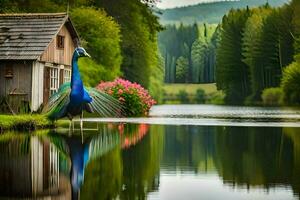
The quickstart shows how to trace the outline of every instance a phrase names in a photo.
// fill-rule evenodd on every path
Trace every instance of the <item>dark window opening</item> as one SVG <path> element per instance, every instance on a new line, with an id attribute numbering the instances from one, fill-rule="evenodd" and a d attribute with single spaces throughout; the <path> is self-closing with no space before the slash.
<path id="1" fill-rule="evenodd" d="M 65 37 L 60 35 L 58 35 L 57 38 L 57 48 L 59 48 L 63 49 L 64 47 L 64 43 Z"/>
<path id="2" fill-rule="evenodd" d="M 13 67 L 11 66 L 6 66 L 5 71 L 5 77 L 8 78 L 12 78 L 13 76 Z"/>

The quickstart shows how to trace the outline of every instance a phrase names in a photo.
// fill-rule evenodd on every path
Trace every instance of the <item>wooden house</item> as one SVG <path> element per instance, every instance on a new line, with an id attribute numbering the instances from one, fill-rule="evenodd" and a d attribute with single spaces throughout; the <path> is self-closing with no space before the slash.
<path id="1" fill-rule="evenodd" d="M 42 104 L 47 102 L 50 96 L 58 90 L 59 86 L 65 82 L 69 82 L 71 78 L 71 61 L 73 52 L 79 41 L 79 37 L 69 17 L 66 13 L 38 13 L 36 14 L 0 14 L 0 98 L 4 97 L 8 99 L 8 103 L 15 112 L 19 112 L 20 106 L 24 102 L 30 105 L 31 111 L 36 111 Z"/>

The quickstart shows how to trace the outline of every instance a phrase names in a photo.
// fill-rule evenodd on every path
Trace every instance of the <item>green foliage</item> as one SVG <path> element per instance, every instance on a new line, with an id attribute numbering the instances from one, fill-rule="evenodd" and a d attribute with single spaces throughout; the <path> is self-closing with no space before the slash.
<path id="1" fill-rule="evenodd" d="M 248 66 L 251 86 L 251 95 L 246 100 L 250 102 L 257 101 L 261 101 L 261 93 L 264 88 L 264 75 L 265 71 L 262 64 L 264 58 L 261 51 L 262 45 L 262 29 L 264 21 L 271 11 L 271 7 L 263 7 L 261 8 L 253 9 L 251 17 L 247 20 L 243 37 L 243 58 L 244 56 L 243 62 Z"/>
<path id="2" fill-rule="evenodd" d="M 294 48 L 295 52 L 294 59 L 298 62 L 300 62 L 300 1 L 296 0 L 292 0 L 291 5 L 294 11 L 293 12 L 293 18 L 292 23 L 294 31 L 294 40 L 295 38 L 294 44 Z"/>
<path id="3" fill-rule="evenodd" d="M 138 0 L 111 0 L 95 1 L 91 0 L 91 4 L 99 8 L 103 8 L 107 13 L 115 18 L 121 27 L 122 40 L 121 47 L 123 58 L 123 62 L 121 66 L 121 69 L 125 78 L 133 82 L 137 82 L 147 88 L 149 88 L 151 73 L 157 65 L 157 60 L 158 54 L 156 37 L 157 31 L 162 30 L 158 22 L 158 18 L 154 15 L 147 5 Z"/>
<path id="4" fill-rule="evenodd" d="M 203 79 L 205 64 L 205 53 L 207 45 L 206 41 L 204 41 L 204 42 L 199 39 L 198 39 L 193 43 L 191 55 L 192 57 L 193 75 L 192 83 L 199 83 L 203 82 L 204 77 Z"/>
<path id="5" fill-rule="evenodd" d="M 163 100 L 163 89 L 164 71 L 164 61 L 162 57 L 160 55 L 159 57 L 157 66 L 154 66 L 151 72 L 150 81 L 149 92 L 152 97 L 159 103 L 161 103 Z"/>
<path id="6" fill-rule="evenodd" d="M 260 43 L 260 47 L 262 60 L 261 64 L 263 69 L 264 75 L 262 79 L 260 80 L 264 82 L 264 88 L 273 87 L 278 87 L 282 76 L 283 68 L 292 62 L 293 56 L 293 39 L 291 34 L 292 30 L 292 24 L 291 26 L 292 16 L 292 11 L 290 6 L 285 6 L 278 9 L 273 9 L 272 11 L 265 20 L 262 29 L 262 42 Z"/>
<path id="7" fill-rule="evenodd" d="M 188 93 L 184 90 L 180 90 L 178 94 L 177 95 L 177 96 L 181 103 L 189 103 Z"/>
<path id="8" fill-rule="evenodd" d="M 263 104 L 267 106 L 276 106 L 280 105 L 283 92 L 281 88 L 277 87 L 278 88 L 267 88 L 263 90 L 262 95 Z"/>
<path id="9" fill-rule="evenodd" d="M 165 31 L 160 32 L 158 39 L 160 50 L 165 61 L 165 82 L 170 83 L 187 83 L 214 82 L 215 53 L 215 49 L 216 47 L 213 41 L 215 34 L 216 26 L 204 24 L 201 27 L 196 24 L 186 26 L 182 24 L 178 27 L 174 26 L 167 26 Z M 185 72 L 185 75 L 181 74 Z"/>
<path id="10" fill-rule="evenodd" d="M 71 16 L 76 28 L 85 42 L 83 44 L 87 51 L 91 54 L 92 59 L 83 59 L 79 60 L 79 67 L 81 72 L 82 72 L 84 83 L 89 86 L 94 86 L 101 80 L 111 80 L 120 75 L 120 68 L 122 57 L 121 58 L 120 39 L 120 29 L 118 25 L 113 18 L 108 16 L 103 10 L 96 10 L 92 8 L 76 8 L 71 11 Z"/>
<path id="11" fill-rule="evenodd" d="M 225 104 L 224 100 L 225 96 L 223 92 L 219 91 L 212 93 L 206 96 L 206 103 L 208 104 L 212 104 L 221 105 Z"/>
<path id="12" fill-rule="evenodd" d="M 185 83 L 187 78 L 186 75 L 187 77 L 188 67 L 188 59 L 187 59 L 183 57 L 179 57 L 177 60 L 176 65 L 176 82 L 181 83 Z"/>
<path id="13" fill-rule="evenodd" d="M 283 93 L 283 102 L 286 104 L 299 105 L 300 103 L 300 66 L 299 62 L 295 62 L 285 68 L 283 77 L 281 81 L 281 85 Z"/>
<path id="14" fill-rule="evenodd" d="M 231 104 L 241 104 L 245 103 L 250 104 L 261 102 L 262 91 L 266 88 L 275 87 L 279 87 L 282 74 L 284 68 L 293 61 L 294 54 L 295 38 L 294 33 L 296 29 L 293 22 L 295 17 L 294 13 L 296 8 L 292 4 L 283 6 L 279 8 L 271 8 L 268 4 L 262 7 L 242 10 L 231 10 L 223 19 L 221 26 L 221 36 L 217 51 L 217 71 L 216 76 L 218 89 L 222 89 L 225 93 L 225 102 Z"/>
<path id="15" fill-rule="evenodd" d="M 247 6 L 252 7 L 256 7 L 262 5 L 266 3 L 266 1 L 260 0 L 247 0 L 233 1 L 230 0 L 226 1 L 217 1 L 213 2 L 201 3 L 200 4 L 183 7 L 173 8 L 171 9 L 161 10 L 162 14 L 163 13 L 160 20 L 162 24 L 178 24 L 182 23 L 187 24 L 192 24 L 196 22 L 199 23 L 219 23 L 224 15 L 231 9 L 245 8 Z M 287 0 L 268 0 L 268 3 L 272 6 L 280 6 L 289 1 Z"/>
<path id="16" fill-rule="evenodd" d="M 221 29 L 222 27 L 220 42 L 218 46 L 217 53 L 216 77 L 217 81 L 217 88 L 223 90 L 225 94 L 225 102 L 231 104 L 242 104 L 250 92 L 249 83 L 248 66 L 241 60 L 243 59 L 242 50 L 242 41 L 245 25 L 247 20 L 251 13 L 248 9 L 241 10 L 231 10 L 223 19 Z"/>
<path id="17" fill-rule="evenodd" d="M 205 91 L 202 89 L 198 89 L 196 92 L 196 97 L 195 98 L 196 102 L 201 104 L 205 103 L 205 100 L 206 96 L 205 95 Z"/>

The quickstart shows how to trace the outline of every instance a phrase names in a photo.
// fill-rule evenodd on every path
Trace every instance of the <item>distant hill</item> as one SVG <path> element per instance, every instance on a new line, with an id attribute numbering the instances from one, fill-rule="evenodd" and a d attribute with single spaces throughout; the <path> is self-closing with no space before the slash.
<path id="1" fill-rule="evenodd" d="M 177 24 L 181 22 L 185 24 L 191 24 L 195 22 L 199 22 L 200 23 L 204 22 L 211 23 L 219 23 L 224 15 L 232 8 L 244 8 L 248 5 L 250 7 L 258 6 L 263 5 L 267 2 L 267 0 L 246 0 L 234 1 L 230 0 L 228 1 L 223 1 L 207 3 L 203 3 L 195 5 L 189 6 L 170 9 L 160 10 L 163 13 L 160 16 L 160 20 L 162 24 Z M 289 2 L 289 0 L 268 0 L 269 4 L 272 6 L 279 6 Z"/>

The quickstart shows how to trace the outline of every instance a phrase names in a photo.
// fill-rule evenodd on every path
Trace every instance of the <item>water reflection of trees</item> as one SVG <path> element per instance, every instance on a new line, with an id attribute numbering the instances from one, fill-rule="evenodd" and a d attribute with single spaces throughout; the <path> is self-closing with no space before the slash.
<path id="1" fill-rule="evenodd" d="M 130 125 L 128 124 L 117 127 L 121 135 L 119 139 L 120 140 L 120 144 L 106 154 L 92 161 L 86 166 L 84 182 L 80 192 L 81 199 L 113 199 L 117 198 L 124 199 L 145 199 L 148 192 L 152 191 L 158 188 L 159 180 L 159 169 L 163 146 L 163 140 L 164 136 L 162 127 L 152 127 L 147 131 L 148 127 L 144 125 Z M 111 132 L 115 129 L 111 128 Z M 151 132 L 151 134 L 147 134 L 147 132 Z"/>
<path id="2" fill-rule="evenodd" d="M 159 188 L 159 176 L 160 166 L 165 171 L 177 173 L 217 173 L 226 185 L 233 187 L 261 187 L 267 190 L 275 186 L 290 186 L 298 197 L 300 190 L 300 128 L 269 128 L 223 127 L 177 126 L 153 126 L 149 127 L 137 125 L 128 125 L 106 127 L 106 131 L 101 131 L 97 134 L 90 134 L 82 145 L 89 148 L 89 158 L 85 167 L 84 180 L 80 190 L 80 199 L 145 199 L 148 193 Z M 5 134 L 0 137 L 0 196 L 9 196 L 19 194 L 23 197 L 33 197 L 41 195 L 56 195 L 62 193 L 70 195 L 70 185 L 69 180 L 71 147 L 68 141 L 68 137 L 46 133 L 38 133 L 33 135 L 17 134 Z M 73 137 L 81 145 L 81 137 Z M 59 169 L 59 173 L 55 173 L 54 165 Z"/>
<path id="3" fill-rule="evenodd" d="M 291 186 L 295 194 L 299 195 L 300 183 L 299 177 L 300 173 L 300 135 L 300 129 L 283 128 L 227 127 L 210 127 L 188 126 L 168 126 L 166 129 L 166 138 L 164 155 L 162 165 L 170 168 L 167 170 L 174 170 L 184 172 L 206 173 L 210 171 L 216 171 L 223 180 L 224 183 L 233 187 L 249 187 L 256 186 L 265 188 L 267 190 L 275 186 Z"/>
<path id="4" fill-rule="evenodd" d="M 85 178 L 84 183 L 80 191 L 81 199 L 115 199 L 119 194 L 121 190 L 122 182 L 122 174 L 123 170 L 121 154 L 120 148 L 116 146 L 116 148 L 103 156 L 92 161 L 88 164 L 85 170 Z"/>

